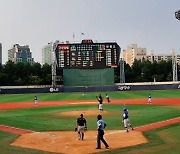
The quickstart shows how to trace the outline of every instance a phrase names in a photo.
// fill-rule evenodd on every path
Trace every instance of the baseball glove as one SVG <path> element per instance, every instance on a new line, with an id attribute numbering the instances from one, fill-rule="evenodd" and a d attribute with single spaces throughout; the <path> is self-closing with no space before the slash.
<path id="1" fill-rule="evenodd" d="M 77 128 L 75 128 L 74 131 L 77 132 Z"/>

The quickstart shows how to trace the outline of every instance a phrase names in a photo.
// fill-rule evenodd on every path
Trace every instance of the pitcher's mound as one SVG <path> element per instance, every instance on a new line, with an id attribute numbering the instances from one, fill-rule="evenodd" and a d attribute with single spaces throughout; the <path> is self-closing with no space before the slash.
<path id="1" fill-rule="evenodd" d="M 78 140 L 77 137 L 77 133 L 68 131 L 62 131 L 60 132 L 39 132 L 24 134 L 21 136 L 13 143 L 10 145 L 34 149 L 42 150 L 45 151 L 58 153 L 77 154 L 85 154 L 90 153 L 101 152 L 106 150 L 103 144 L 102 145 L 102 149 L 95 149 L 96 147 L 96 139 L 97 131 L 89 131 L 85 132 L 85 140 Z M 147 139 L 143 136 L 141 132 L 135 131 L 131 131 L 128 133 L 123 130 L 107 130 L 106 129 L 104 138 L 105 138 L 110 147 L 111 148 L 107 150 L 109 150 L 131 146 L 140 144 L 147 143 Z"/>
<path id="2" fill-rule="evenodd" d="M 57 115 L 70 116 L 77 116 L 77 117 L 81 115 L 79 114 L 83 114 L 85 116 L 92 116 L 90 115 L 95 116 L 97 116 L 99 114 L 103 115 L 109 113 L 106 111 L 101 112 L 98 110 L 73 110 L 75 111 L 62 112 Z"/>

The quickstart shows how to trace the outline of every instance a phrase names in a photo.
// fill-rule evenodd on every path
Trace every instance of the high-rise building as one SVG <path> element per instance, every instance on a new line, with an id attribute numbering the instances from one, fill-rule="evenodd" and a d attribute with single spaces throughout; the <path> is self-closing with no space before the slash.
<path id="1" fill-rule="evenodd" d="M 0 42 L 0 64 L 2 64 L 2 44 Z"/>
<path id="2" fill-rule="evenodd" d="M 133 64 L 135 59 L 139 60 L 146 59 L 146 48 L 143 48 L 137 47 L 137 44 L 133 44 L 130 46 L 126 48 L 128 49 L 124 50 L 123 51 L 123 55 L 124 61 L 130 65 L 131 67 Z"/>
<path id="3" fill-rule="evenodd" d="M 44 64 L 48 64 L 51 65 L 52 63 L 52 58 L 53 46 L 53 42 L 52 42 L 50 43 L 49 43 L 43 47 L 42 52 L 42 62 L 43 66 Z"/>
<path id="4" fill-rule="evenodd" d="M 32 52 L 30 52 L 30 49 L 28 45 L 22 46 L 18 45 L 20 44 L 17 44 L 13 45 L 12 49 L 9 49 L 8 52 L 8 60 L 10 60 L 15 63 L 22 62 L 29 62 L 31 64 L 35 63 L 34 62 L 34 58 L 32 58 Z"/>

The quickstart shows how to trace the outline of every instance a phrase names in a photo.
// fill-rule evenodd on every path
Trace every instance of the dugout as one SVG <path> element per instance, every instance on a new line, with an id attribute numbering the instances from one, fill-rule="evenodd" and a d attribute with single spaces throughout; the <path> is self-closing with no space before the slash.
<path id="1" fill-rule="evenodd" d="M 114 68 L 107 68 L 103 69 L 63 69 L 63 72 L 64 86 L 88 86 L 105 85 L 114 85 Z"/>

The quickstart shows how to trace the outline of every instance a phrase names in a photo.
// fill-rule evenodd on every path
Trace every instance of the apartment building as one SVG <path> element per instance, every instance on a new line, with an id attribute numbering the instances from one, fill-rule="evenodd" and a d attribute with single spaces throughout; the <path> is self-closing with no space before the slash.
<path id="1" fill-rule="evenodd" d="M 163 54 L 154 54 L 154 52 L 152 49 L 148 55 L 146 52 L 146 48 L 141 48 L 137 47 L 137 44 L 133 44 L 130 46 L 125 50 L 123 50 L 123 55 L 124 61 L 130 65 L 131 67 L 133 64 L 135 59 L 140 60 L 144 59 L 147 60 L 151 61 L 153 63 L 154 61 L 159 62 L 163 60 L 165 61 L 172 60 L 172 54 L 167 54 L 169 55 Z M 175 56 L 177 64 L 180 65 L 180 55 L 177 55 Z"/>
<path id="2" fill-rule="evenodd" d="M 15 63 L 22 62 L 30 62 L 28 63 L 33 64 L 34 62 L 34 58 L 32 58 L 32 52 L 30 52 L 30 49 L 28 45 L 22 46 L 18 45 L 20 44 L 14 44 L 12 48 L 8 50 L 8 60 L 10 60 Z"/>
<path id="3" fill-rule="evenodd" d="M 139 60 L 146 59 L 146 48 L 142 48 L 137 46 L 137 44 L 133 44 L 130 46 L 128 46 L 126 50 L 123 50 L 123 55 L 124 61 L 130 65 L 131 67 L 133 64 L 135 59 Z"/>
<path id="4" fill-rule="evenodd" d="M 42 62 L 43 66 L 44 64 L 48 64 L 51 65 L 52 64 L 52 60 L 53 48 L 53 42 L 49 43 L 42 48 Z"/>

